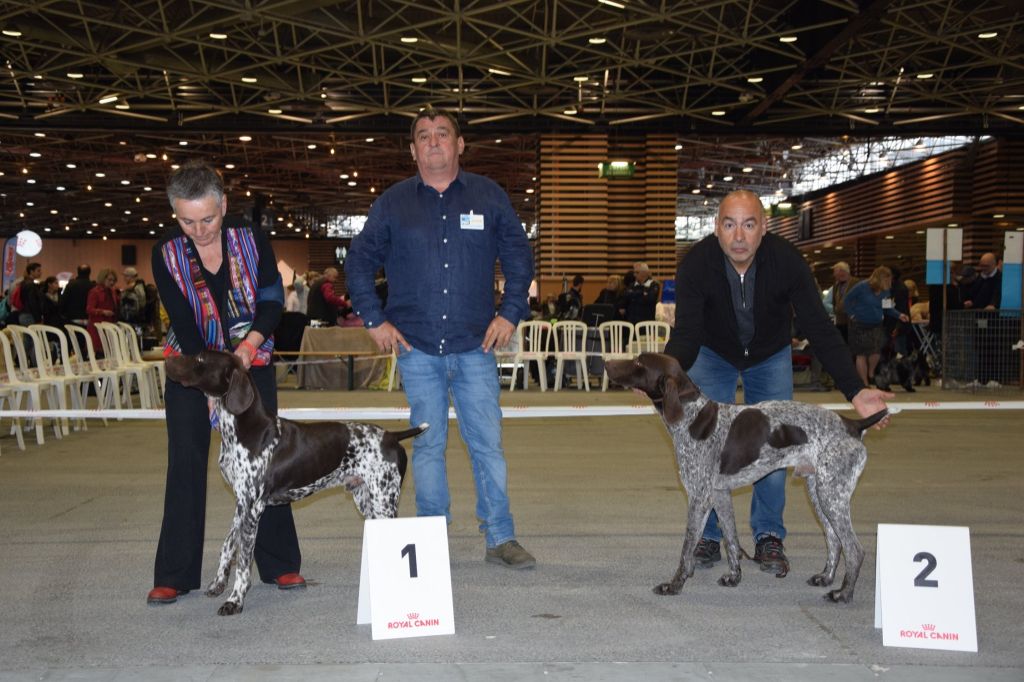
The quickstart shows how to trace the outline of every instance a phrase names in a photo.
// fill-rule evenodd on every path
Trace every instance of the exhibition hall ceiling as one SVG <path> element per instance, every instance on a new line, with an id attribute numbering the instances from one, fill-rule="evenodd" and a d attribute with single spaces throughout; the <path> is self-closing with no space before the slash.
<path id="1" fill-rule="evenodd" d="M 646 131 L 676 134 L 680 164 L 680 212 L 691 214 L 735 186 L 771 195 L 795 168 L 864 141 L 956 135 L 1020 136 L 1024 130 L 1024 7 L 1017 0 L 795 0 L 675 2 L 604 0 L 438 2 L 290 0 L 18 0 L 0 0 L 0 194 L 0 235 L 26 228 L 68 235 L 145 236 L 171 217 L 162 189 L 171 165 L 202 157 L 223 169 L 234 202 L 265 201 L 295 236 L 316 235 L 339 216 L 364 214 L 377 193 L 415 170 L 408 149 L 408 124 L 419 109 L 431 105 L 457 111 L 468 144 L 463 166 L 492 177 L 506 187 L 526 223 L 536 219 L 539 134 L 607 134 L 611 143 Z"/>

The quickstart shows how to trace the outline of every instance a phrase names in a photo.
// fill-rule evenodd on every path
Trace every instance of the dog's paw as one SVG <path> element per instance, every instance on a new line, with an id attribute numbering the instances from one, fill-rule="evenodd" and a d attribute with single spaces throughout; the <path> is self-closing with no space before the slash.
<path id="1" fill-rule="evenodd" d="M 833 590 L 828 592 L 824 595 L 824 599 L 833 603 L 852 603 L 852 594 L 848 594 L 845 590 Z"/>
<path id="2" fill-rule="evenodd" d="M 719 578 L 718 583 L 721 586 L 730 587 L 734 587 L 738 586 L 741 580 L 741 576 L 738 572 L 735 574 L 730 573 L 724 574 Z"/>
<path id="3" fill-rule="evenodd" d="M 806 582 L 810 585 L 819 587 L 831 585 L 833 580 L 824 573 L 820 573 L 810 577 Z"/>
<path id="4" fill-rule="evenodd" d="M 667 596 L 678 595 L 681 589 L 682 585 L 669 582 L 668 582 L 657 585 L 653 590 L 654 593 L 661 596 Z"/>
<path id="5" fill-rule="evenodd" d="M 231 601 L 227 601 L 222 604 L 217 613 L 222 616 L 235 615 L 241 613 L 243 608 L 242 605 Z"/>
<path id="6" fill-rule="evenodd" d="M 206 591 L 206 596 L 210 597 L 214 597 L 218 596 L 222 594 L 226 586 L 226 582 L 222 583 L 223 582 L 213 581 L 208 587 Z"/>

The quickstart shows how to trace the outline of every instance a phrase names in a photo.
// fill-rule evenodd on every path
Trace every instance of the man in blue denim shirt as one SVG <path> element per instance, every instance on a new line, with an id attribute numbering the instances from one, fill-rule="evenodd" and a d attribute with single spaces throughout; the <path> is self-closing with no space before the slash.
<path id="1" fill-rule="evenodd" d="M 419 174 L 392 186 L 373 204 L 362 232 L 353 241 L 344 267 L 353 307 L 382 352 L 396 351 L 413 424 L 429 423 L 430 429 L 416 439 L 413 457 L 417 510 L 419 516 L 444 515 L 451 519 L 445 457 L 450 393 L 453 399 L 460 431 L 471 457 L 477 495 L 476 513 L 486 540 L 485 561 L 513 568 L 533 568 L 536 559 L 517 542 L 507 494 L 507 471 L 501 443 L 500 386 L 492 348 L 506 346 L 520 320 L 528 317 L 527 291 L 533 276 L 532 254 L 524 229 L 504 190 L 487 178 L 460 170 L 459 158 L 465 147 L 455 117 L 447 112 L 426 108 L 412 121 L 410 149 Z M 385 310 L 374 290 L 374 275 L 383 265 L 390 286 Z M 494 261 L 499 260 L 506 283 L 497 316 L 494 309 Z"/>

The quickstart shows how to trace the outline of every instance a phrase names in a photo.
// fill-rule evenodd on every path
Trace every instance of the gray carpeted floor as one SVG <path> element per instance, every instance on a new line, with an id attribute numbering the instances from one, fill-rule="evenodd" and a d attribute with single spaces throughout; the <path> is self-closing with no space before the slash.
<path id="1" fill-rule="evenodd" d="M 89 430 L 19 452 L 11 436 L 0 440 L 0 679 L 392 679 L 477 680 L 774 679 L 1023 680 L 1021 569 L 1024 549 L 1020 412 L 982 410 L 967 412 L 903 412 L 888 430 L 868 434 L 870 459 L 853 502 L 855 526 L 868 552 L 854 604 L 836 607 L 821 600 L 822 590 L 804 582 L 823 565 L 824 542 L 800 482 L 791 481 L 786 517 L 792 573 L 782 580 L 747 564 L 739 588 L 718 587 L 720 568 L 698 572 L 678 597 L 656 597 L 650 588 L 671 576 L 678 560 L 686 505 L 664 428 L 655 417 L 624 417 L 505 420 L 505 443 L 519 540 L 539 558 L 536 570 L 515 572 L 486 564 L 473 513 L 475 499 L 466 450 L 452 428 L 448 469 L 454 502 L 449 533 L 456 635 L 374 643 L 368 626 L 355 626 L 363 523 L 346 493 L 330 490 L 294 506 L 309 589 L 286 593 L 262 584 L 249 591 L 243 615 L 216 617 L 217 601 L 193 592 L 169 607 L 146 606 L 161 513 L 166 452 L 164 422 L 90 423 Z M 980 653 L 970 654 L 883 647 L 873 624 L 875 531 L 878 523 L 970 526 Z M 205 581 L 212 573 L 234 503 L 211 458 Z M 281 391 L 282 407 L 405 405 L 401 393 Z M 640 399 L 623 391 L 539 393 L 535 390 L 503 395 L 508 404 L 633 404 Z M 747 527 L 749 488 L 734 497 L 746 550 L 754 551 Z M 899 400 L 983 399 L 929 390 Z M 402 494 L 401 515 L 415 514 L 411 477 Z M 797 394 L 800 399 L 838 402 L 834 394 Z"/>

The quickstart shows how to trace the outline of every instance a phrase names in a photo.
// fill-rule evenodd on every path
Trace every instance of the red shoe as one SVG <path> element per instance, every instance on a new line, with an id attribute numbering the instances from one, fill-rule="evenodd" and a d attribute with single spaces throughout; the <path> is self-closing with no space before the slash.
<path id="1" fill-rule="evenodd" d="M 306 582 L 302 575 L 296 572 L 281 575 L 274 579 L 274 583 L 276 583 L 279 589 L 286 590 L 301 588 L 306 588 Z"/>
<path id="2" fill-rule="evenodd" d="M 147 604 L 152 605 L 158 605 L 176 603 L 177 597 L 188 593 L 188 590 L 180 590 L 170 587 L 156 586 L 147 594 Z"/>

